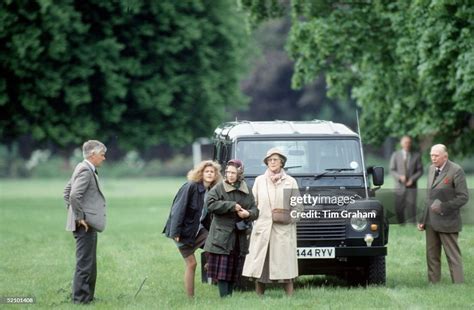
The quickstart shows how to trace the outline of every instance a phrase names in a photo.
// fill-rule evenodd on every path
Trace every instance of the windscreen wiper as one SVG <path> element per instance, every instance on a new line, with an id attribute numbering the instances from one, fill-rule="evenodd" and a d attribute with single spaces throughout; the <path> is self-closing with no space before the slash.
<path id="1" fill-rule="evenodd" d="M 298 166 L 296 166 L 284 167 L 284 170 L 292 169 L 296 168 L 300 168 L 303 166 L 300 165 Z"/>
<path id="2" fill-rule="evenodd" d="M 331 172 L 331 173 L 336 172 L 349 171 L 353 171 L 356 169 L 350 168 L 326 168 L 324 172 L 319 173 L 314 176 L 315 181 L 316 180 L 325 175 Z"/>

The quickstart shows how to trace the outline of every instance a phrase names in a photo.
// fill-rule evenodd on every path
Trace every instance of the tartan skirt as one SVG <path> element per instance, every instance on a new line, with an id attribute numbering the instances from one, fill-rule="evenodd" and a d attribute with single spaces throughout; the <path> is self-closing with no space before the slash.
<path id="1" fill-rule="evenodd" d="M 217 280 L 233 282 L 237 282 L 242 274 L 243 264 L 243 258 L 242 260 L 238 252 L 233 251 L 228 255 L 211 253 L 207 253 L 207 273 L 208 277 Z"/>

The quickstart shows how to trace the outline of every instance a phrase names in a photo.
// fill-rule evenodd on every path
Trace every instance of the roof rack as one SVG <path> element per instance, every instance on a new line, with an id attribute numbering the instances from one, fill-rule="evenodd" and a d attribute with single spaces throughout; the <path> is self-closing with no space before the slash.
<path id="1" fill-rule="evenodd" d="M 333 125 L 335 124 L 331 121 L 329 121 L 327 122 L 329 126 L 333 131 L 335 134 L 339 133 L 338 130 L 335 129 Z"/>
<path id="2" fill-rule="evenodd" d="M 284 123 L 288 124 L 293 132 L 293 133 L 298 134 L 299 134 L 299 133 L 294 126 L 292 121 L 282 120 L 274 120 L 277 122 Z"/>
<path id="3" fill-rule="evenodd" d="M 248 124 L 251 128 L 254 134 L 260 134 L 255 128 L 253 124 L 253 122 L 249 121 L 240 121 L 240 123 L 244 123 Z"/>
<path id="4" fill-rule="evenodd" d="M 300 138 L 304 135 L 310 136 L 315 135 L 325 136 L 326 135 L 341 135 L 356 136 L 358 135 L 345 125 L 324 120 L 316 120 L 298 121 L 279 120 L 269 121 L 250 121 L 246 120 L 229 122 L 223 123 L 217 127 L 214 133 L 214 138 L 221 139 L 231 140 L 236 137 L 247 136 L 277 136 L 281 134 L 284 135 L 296 135 Z"/>

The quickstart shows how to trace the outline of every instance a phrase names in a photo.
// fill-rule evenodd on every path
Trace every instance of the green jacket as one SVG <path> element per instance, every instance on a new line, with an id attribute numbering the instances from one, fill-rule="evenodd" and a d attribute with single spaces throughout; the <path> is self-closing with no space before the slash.
<path id="1" fill-rule="evenodd" d="M 259 211 L 257 208 L 253 195 L 249 190 L 245 181 L 242 181 L 238 189 L 223 181 L 212 188 L 208 193 L 206 202 L 208 210 L 213 216 L 208 237 L 205 245 L 204 250 L 211 253 L 229 255 L 231 251 L 235 248 L 236 242 L 236 238 L 239 238 L 240 254 L 242 257 L 248 253 L 249 239 L 250 230 L 237 230 L 236 223 L 242 220 L 237 214 L 235 210 L 236 202 L 249 212 L 250 216 L 246 219 L 250 222 L 258 218 Z"/>

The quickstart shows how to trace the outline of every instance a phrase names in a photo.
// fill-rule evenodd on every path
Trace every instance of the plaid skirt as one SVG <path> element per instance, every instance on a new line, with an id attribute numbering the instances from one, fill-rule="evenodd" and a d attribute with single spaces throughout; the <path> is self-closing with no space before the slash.
<path id="1" fill-rule="evenodd" d="M 239 280 L 242 273 L 243 265 L 243 259 L 240 257 L 239 252 L 232 251 L 229 255 L 221 254 L 207 253 L 207 273 L 208 277 L 217 280 L 233 282 L 237 282 Z"/>

